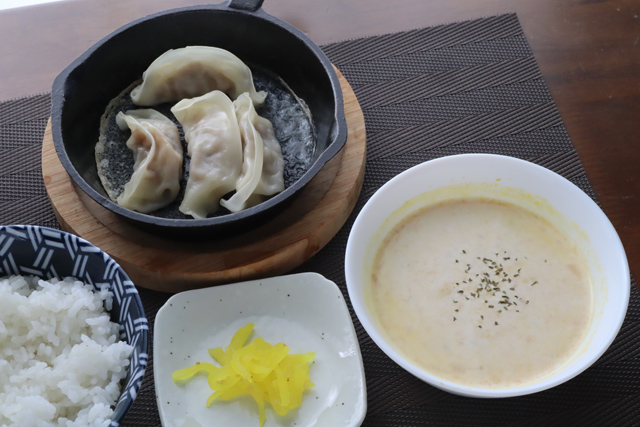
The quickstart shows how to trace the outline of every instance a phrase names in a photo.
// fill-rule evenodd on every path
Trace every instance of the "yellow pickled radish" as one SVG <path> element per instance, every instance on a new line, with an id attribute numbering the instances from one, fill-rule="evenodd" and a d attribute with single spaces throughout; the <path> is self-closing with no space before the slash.
<path id="1" fill-rule="evenodd" d="M 204 371 L 204 374 L 208 376 L 216 371 L 221 369 L 210 363 L 204 363 L 196 362 L 196 364 L 192 366 L 179 370 L 175 371 L 172 375 L 172 380 L 178 384 L 184 384 L 188 382 L 196 375 Z"/>
<path id="2" fill-rule="evenodd" d="M 227 352 L 233 350 L 237 350 L 243 347 L 248 339 L 253 329 L 254 325 L 253 323 L 249 323 L 238 330 L 234 335 L 230 343 L 227 347 Z"/>
<path id="3" fill-rule="evenodd" d="M 228 358 L 226 354 L 223 349 L 219 347 L 220 348 L 210 349 L 208 350 L 209 354 L 217 361 L 222 364 L 226 364 L 228 360 Z"/>
<path id="4" fill-rule="evenodd" d="M 313 387 L 309 374 L 309 363 L 315 359 L 315 353 L 289 355 L 290 349 L 283 343 L 272 345 L 260 337 L 247 344 L 248 339 L 255 325 L 249 323 L 235 333 L 230 343 L 224 350 L 220 347 L 209 350 L 209 354 L 219 363 L 221 368 L 209 363 L 201 363 L 173 372 L 172 379 L 178 384 L 185 384 L 198 374 L 206 375 L 209 387 L 214 391 L 205 402 L 207 407 L 217 400 L 224 401 L 245 395 L 251 396 L 258 406 L 260 425 L 262 427 L 266 419 L 265 403 L 269 403 L 278 415 L 284 416 L 291 410 L 301 406 L 304 391 Z"/>

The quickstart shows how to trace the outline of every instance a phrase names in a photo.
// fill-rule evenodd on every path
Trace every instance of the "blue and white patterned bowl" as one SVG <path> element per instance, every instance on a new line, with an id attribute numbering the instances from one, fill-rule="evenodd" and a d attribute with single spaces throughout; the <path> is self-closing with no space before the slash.
<path id="1" fill-rule="evenodd" d="M 111 416 L 111 427 L 117 427 L 131 406 L 139 390 L 147 363 L 148 355 L 148 324 L 140 298 L 134 285 L 119 265 L 104 252 L 89 242 L 72 234 L 50 228 L 27 225 L 0 226 L 0 277 L 12 275 L 33 275 L 46 279 L 72 277 L 92 285 L 97 289 L 107 283 L 113 296 L 113 303 L 110 312 L 111 320 L 120 325 L 120 339 L 134 347 L 130 360 L 129 368 L 120 397 Z"/>

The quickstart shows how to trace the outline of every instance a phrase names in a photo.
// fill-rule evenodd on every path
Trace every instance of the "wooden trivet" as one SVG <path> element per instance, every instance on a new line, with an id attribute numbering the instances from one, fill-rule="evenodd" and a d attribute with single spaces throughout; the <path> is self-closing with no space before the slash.
<path id="1" fill-rule="evenodd" d="M 172 293 L 190 289 L 284 274 L 310 258 L 329 242 L 344 224 L 354 207 L 362 186 L 365 166 L 366 138 L 364 118 L 355 94 L 342 74 L 338 71 L 343 93 L 348 131 L 348 139 L 342 151 L 319 172 L 290 207 L 265 224 L 240 236 L 209 242 L 184 242 L 157 237 L 135 227 L 101 206 L 74 185 L 55 153 L 49 121 L 44 135 L 42 154 L 42 167 L 45 186 L 54 211 L 62 228 L 91 242 L 106 252 L 118 262 L 137 286 Z"/>

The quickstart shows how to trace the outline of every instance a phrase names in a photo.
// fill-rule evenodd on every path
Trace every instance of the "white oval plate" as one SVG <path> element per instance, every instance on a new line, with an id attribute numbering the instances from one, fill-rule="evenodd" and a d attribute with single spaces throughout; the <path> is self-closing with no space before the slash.
<path id="1" fill-rule="evenodd" d="M 173 371 L 193 365 L 196 361 L 216 363 L 207 352 L 209 348 L 226 347 L 237 330 L 249 322 L 255 323 L 253 338 L 261 337 L 271 344 L 282 342 L 291 348 L 290 354 L 316 352 L 316 357 L 310 368 L 310 376 L 316 387 L 304 392 L 302 406 L 283 417 L 277 415 L 267 403 L 265 427 L 289 426 L 302 427 L 312 426 L 343 427 L 360 426 L 366 413 L 366 387 L 361 353 L 349 312 L 341 292 L 336 284 L 316 273 L 303 273 L 184 292 L 172 296 L 158 312 L 154 327 L 154 379 L 160 417 L 164 427 L 176 427 L 259 426 L 258 408 L 251 397 L 243 397 L 225 402 L 217 402 L 207 408 L 205 404 L 211 392 L 204 376 L 198 376 L 185 385 L 176 385 L 171 378 Z"/>

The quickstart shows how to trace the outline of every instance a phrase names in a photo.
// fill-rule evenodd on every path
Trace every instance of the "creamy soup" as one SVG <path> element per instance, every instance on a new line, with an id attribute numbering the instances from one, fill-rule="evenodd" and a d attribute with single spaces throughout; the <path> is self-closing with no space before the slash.
<path id="1" fill-rule="evenodd" d="M 402 221 L 386 236 L 375 257 L 370 286 L 370 300 L 378 322 L 398 351 L 426 371 L 442 379 L 473 387 L 503 388 L 524 385 L 544 377 L 572 356 L 585 336 L 590 323 L 592 299 L 591 280 L 584 256 L 562 233 L 546 220 L 529 211 L 513 205 L 488 199 L 460 199 L 426 207 Z"/>

